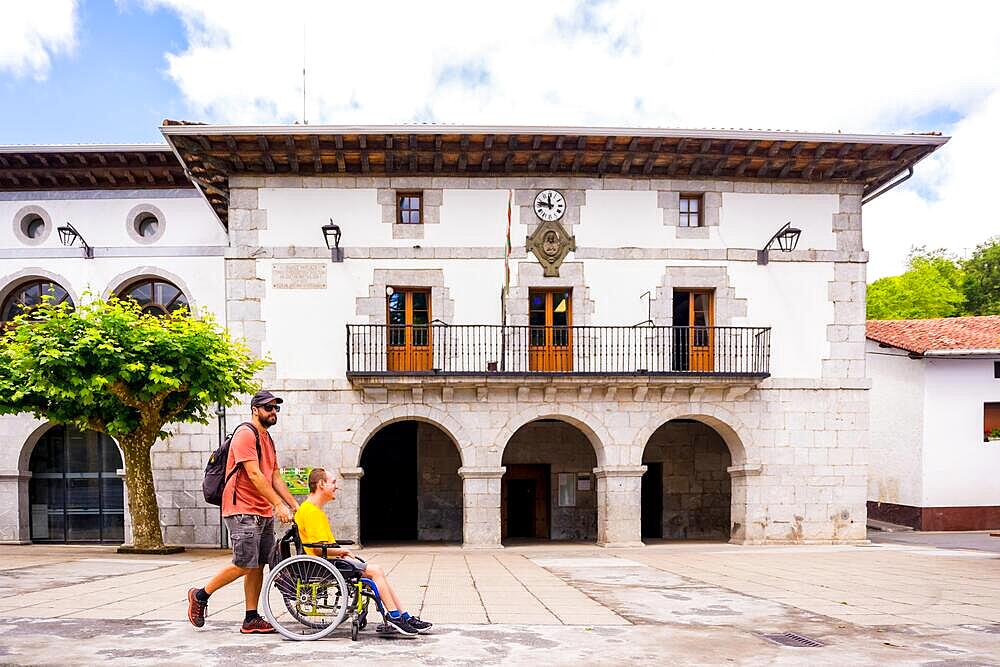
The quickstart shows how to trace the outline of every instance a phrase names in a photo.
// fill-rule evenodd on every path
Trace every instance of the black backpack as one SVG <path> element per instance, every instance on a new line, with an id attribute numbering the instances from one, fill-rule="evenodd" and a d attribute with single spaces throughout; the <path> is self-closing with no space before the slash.
<path id="1" fill-rule="evenodd" d="M 206 502 L 212 505 L 221 506 L 223 493 L 229 481 L 242 467 L 242 463 L 237 464 L 229 475 L 226 475 L 226 469 L 231 442 L 236 431 L 243 426 L 248 426 L 254 433 L 258 462 L 261 457 L 261 449 L 259 433 L 255 427 L 249 422 L 244 422 L 237 427 L 211 455 L 206 466 L 203 481 L 203 494 Z M 234 487 L 233 496 L 233 503 L 236 499 L 236 490 Z"/>

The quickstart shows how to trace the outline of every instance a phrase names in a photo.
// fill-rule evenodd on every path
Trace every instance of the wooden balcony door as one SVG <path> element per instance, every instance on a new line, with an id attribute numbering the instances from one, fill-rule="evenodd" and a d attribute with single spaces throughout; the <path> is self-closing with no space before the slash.
<path id="1" fill-rule="evenodd" d="M 529 367 L 530 371 L 567 372 L 573 371 L 572 344 L 572 291 L 568 288 L 529 290 Z"/>
<path id="2" fill-rule="evenodd" d="M 674 331 L 674 366 L 676 370 L 710 372 L 714 370 L 714 296 L 710 290 L 674 290 L 673 303 L 673 326 L 688 328 Z"/>
<path id="3" fill-rule="evenodd" d="M 424 371 L 431 370 L 433 366 L 432 351 L 432 335 L 430 326 L 431 314 L 431 295 L 429 289 L 419 288 L 394 288 L 387 298 L 387 369 L 391 371 Z"/>

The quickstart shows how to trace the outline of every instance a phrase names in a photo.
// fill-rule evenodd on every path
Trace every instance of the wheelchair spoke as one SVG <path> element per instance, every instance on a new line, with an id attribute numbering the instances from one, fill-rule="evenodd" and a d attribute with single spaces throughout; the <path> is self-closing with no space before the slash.
<path id="1" fill-rule="evenodd" d="M 268 576 L 263 599 L 265 615 L 281 634 L 292 639 L 310 639 L 325 636 L 342 622 L 347 612 L 347 586 L 341 574 L 327 562 L 315 557 L 297 556 L 281 562 Z"/>

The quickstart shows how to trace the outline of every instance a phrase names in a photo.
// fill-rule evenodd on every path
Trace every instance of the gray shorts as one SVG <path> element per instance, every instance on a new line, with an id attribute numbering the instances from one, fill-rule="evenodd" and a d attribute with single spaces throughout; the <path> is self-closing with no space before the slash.
<path id="1" fill-rule="evenodd" d="M 233 564 L 238 567 L 250 569 L 262 567 L 269 562 L 270 557 L 275 541 L 273 518 L 250 514 L 238 514 L 224 517 L 230 537 L 231 546 L 233 551 Z"/>

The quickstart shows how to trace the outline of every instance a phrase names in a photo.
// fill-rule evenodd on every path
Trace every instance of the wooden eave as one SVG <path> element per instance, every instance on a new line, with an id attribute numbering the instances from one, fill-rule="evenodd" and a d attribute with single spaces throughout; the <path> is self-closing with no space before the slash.
<path id="1" fill-rule="evenodd" d="M 233 175 L 280 176 L 458 176 L 467 177 L 570 176 L 607 178 L 726 179 L 801 182 L 863 183 L 865 194 L 873 192 L 935 150 L 949 139 L 936 135 L 830 135 L 770 132 L 648 130 L 567 128 L 474 128 L 430 126 L 371 128 L 300 126 L 249 128 L 210 126 L 167 120 L 161 130 L 223 223 L 227 224 L 229 177 Z"/>
<path id="2" fill-rule="evenodd" d="M 87 190 L 189 188 L 194 186 L 185 175 L 183 167 L 169 146 L 101 146 L 0 146 L 0 191 L 47 190 Z"/>

